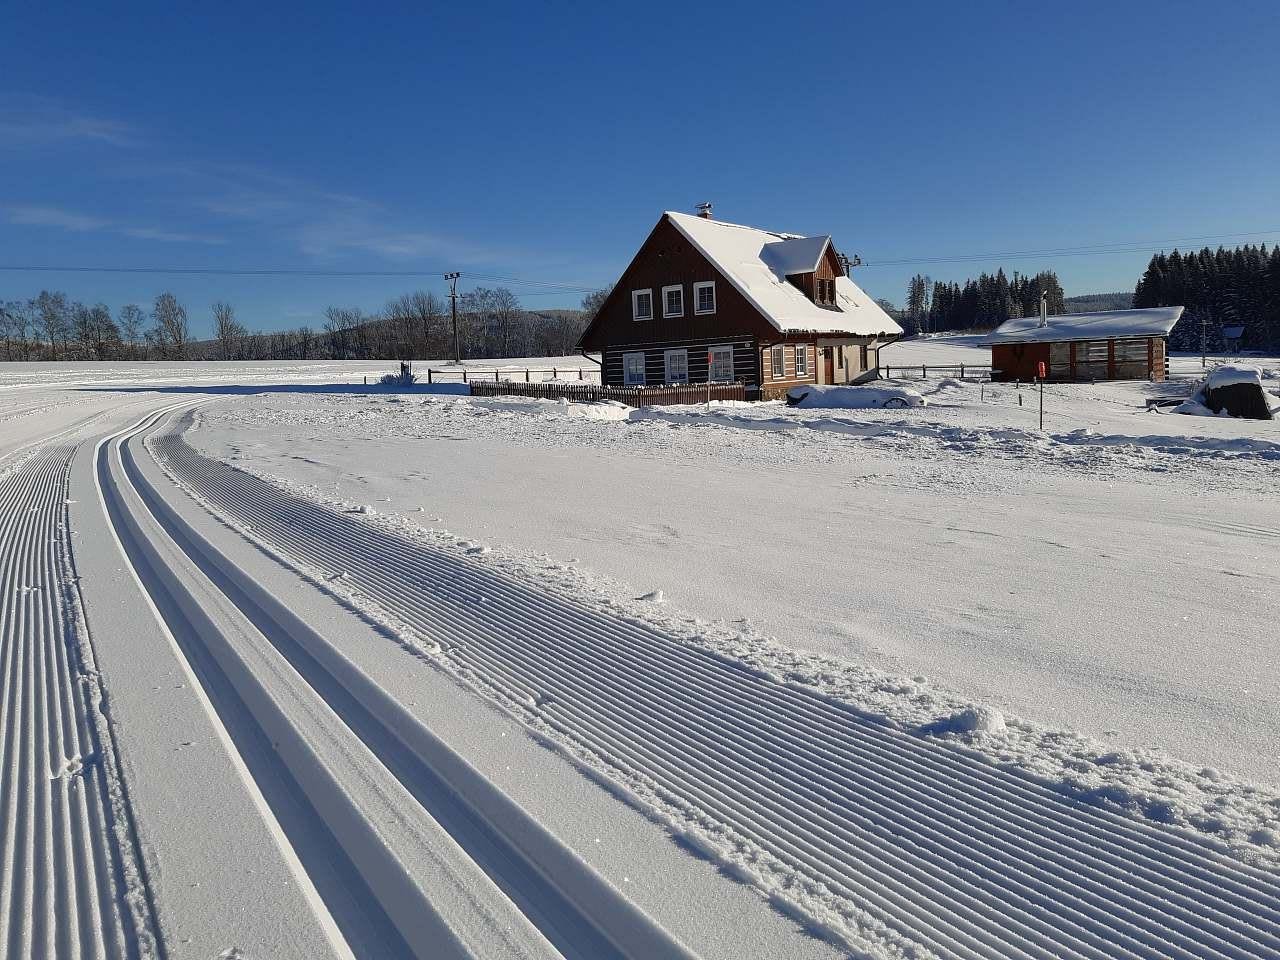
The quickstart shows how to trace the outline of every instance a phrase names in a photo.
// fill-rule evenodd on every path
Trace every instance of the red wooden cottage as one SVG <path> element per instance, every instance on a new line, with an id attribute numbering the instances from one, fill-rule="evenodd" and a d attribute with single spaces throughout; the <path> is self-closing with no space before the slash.
<path id="1" fill-rule="evenodd" d="M 878 349 L 901 335 L 902 329 L 848 277 L 846 265 L 827 235 L 810 237 L 774 232 L 713 220 L 708 207 L 700 216 L 665 212 L 580 338 L 578 351 L 602 353 L 602 382 L 630 386 L 701 382 L 744 382 L 751 396 L 779 397 L 797 383 L 849 383 L 877 377 Z"/>
<path id="2" fill-rule="evenodd" d="M 984 339 L 992 348 L 992 379 L 999 381 L 1030 381 L 1038 378 L 1043 363 L 1045 379 L 1056 381 L 1166 379 L 1167 337 L 1185 308 L 1179 306 L 1092 313 L 1009 319 Z"/>

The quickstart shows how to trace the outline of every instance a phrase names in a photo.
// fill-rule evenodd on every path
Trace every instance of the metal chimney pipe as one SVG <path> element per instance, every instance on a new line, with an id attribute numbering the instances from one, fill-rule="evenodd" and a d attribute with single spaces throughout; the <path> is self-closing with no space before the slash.
<path id="1" fill-rule="evenodd" d="M 1047 297 L 1048 293 L 1046 289 L 1041 293 L 1040 304 L 1040 311 L 1039 328 L 1047 327 L 1048 312 L 1047 303 Z"/>

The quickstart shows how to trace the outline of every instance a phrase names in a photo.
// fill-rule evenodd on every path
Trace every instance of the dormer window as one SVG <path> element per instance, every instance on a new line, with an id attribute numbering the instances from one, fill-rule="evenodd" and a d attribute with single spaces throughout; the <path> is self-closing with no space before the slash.
<path id="1" fill-rule="evenodd" d="M 653 319 L 653 304 L 652 289 L 632 290 L 633 314 L 633 319 L 637 321 Z"/>
<path id="2" fill-rule="evenodd" d="M 663 318 L 675 318 L 684 316 L 683 285 L 674 285 L 662 287 L 664 310 Z"/>
<path id="3" fill-rule="evenodd" d="M 815 284 L 815 302 L 822 305 L 835 305 L 835 283 L 834 279 L 817 278 Z"/>

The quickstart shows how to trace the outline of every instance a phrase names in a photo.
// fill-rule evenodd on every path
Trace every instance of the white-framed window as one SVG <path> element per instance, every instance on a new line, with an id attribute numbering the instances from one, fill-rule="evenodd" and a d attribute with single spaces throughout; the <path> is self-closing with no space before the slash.
<path id="1" fill-rule="evenodd" d="M 781 344 L 776 344 L 771 349 L 771 377 L 774 379 L 783 379 L 785 376 L 785 347 Z"/>
<path id="2" fill-rule="evenodd" d="M 706 281 L 693 283 L 694 299 L 694 314 L 699 315 L 712 314 L 716 312 L 716 304 L 715 285 L 714 281 Z"/>
<path id="3" fill-rule="evenodd" d="M 808 349 L 807 345 L 799 344 L 795 346 L 795 373 L 797 378 L 808 376 Z"/>
<path id="4" fill-rule="evenodd" d="M 633 319 L 638 321 L 653 319 L 653 307 L 652 289 L 632 290 Z"/>
<path id="5" fill-rule="evenodd" d="M 628 352 L 623 354 L 623 371 L 624 385 L 629 386 L 644 385 L 646 381 L 645 372 L 645 354 L 642 350 L 635 352 Z"/>
<path id="6" fill-rule="evenodd" d="M 686 349 L 673 349 L 664 351 L 665 382 L 672 384 L 689 382 L 688 365 L 688 354 Z"/>
<path id="7" fill-rule="evenodd" d="M 667 318 L 680 317 L 684 316 L 683 285 L 672 285 L 662 287 L 662 293 L 664 310 L 663 316 Z"/>
<path id="8" fill-rule="evenodd" d="M 731 382 L 734 378 L 734 358 L 732 345 L 716 345 L 708 348 L 708 380 L 715 382 Z"/>

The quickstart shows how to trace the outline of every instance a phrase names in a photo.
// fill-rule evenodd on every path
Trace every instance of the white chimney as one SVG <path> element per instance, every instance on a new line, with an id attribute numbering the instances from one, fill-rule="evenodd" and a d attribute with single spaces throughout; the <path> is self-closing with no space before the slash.
<path id="1" fill-rule="evenodd" d="M 1039 327 L 1043 328 L 1047 327 L 1048 312 L 1047 303 L 1047 290 L 1042 292 L 1040 300 L 1040 312 Z"/>
<path id="2" fill-rule="evenodd" d="M 707 219 L 712 219 L 712 202 L 703 202 L 696 205 L 696 208 L 700 217 Z"/>

